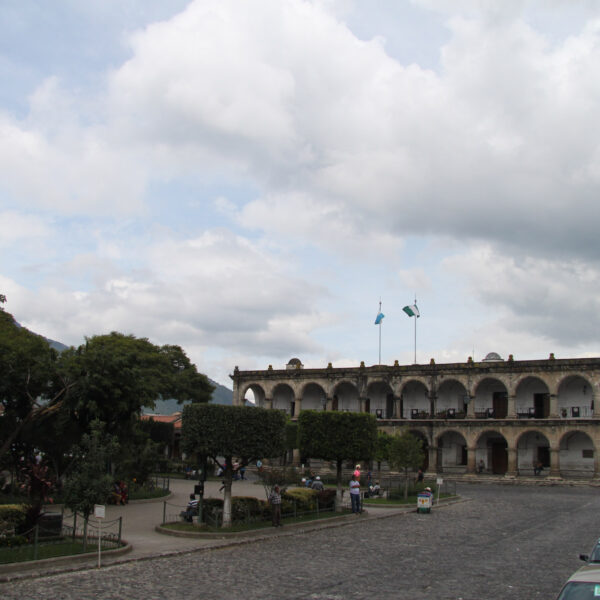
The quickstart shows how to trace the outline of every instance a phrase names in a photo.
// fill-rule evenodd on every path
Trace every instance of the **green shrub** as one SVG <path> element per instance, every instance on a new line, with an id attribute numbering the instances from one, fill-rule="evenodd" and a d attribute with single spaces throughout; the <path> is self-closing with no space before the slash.
<path id="1" fill-rule="evenodd" d="M 282 497 L 283 501 L 291 502 L 292 508 L 295 501 L 297 511 L 303 512 L 316 510 L 317 497 L 317 493 L 315 490 L 308 488 L 292 488 L 285 491 Z"/>
<path id="2" fill-rule="evenodd" d="M 11 534 L 22 529 L 25 523 L 29 506 L 25 504 L 13 504 L 11 505 L 0 505 L 0 536 L 3 535 Z"/>
<path id="3" fill-rule="evenodd" d="M 320 509 L 331 509 L 335 507 L 335 503 L 337 491 L 336 489 L 327 489 L 317 492 L 317 498 L 318 504 Z"/>
<path id="4" fill-rule="evenodd" d="M 9 548 L 15 548 L 23 545 L 29 542 L 26 537 L 21 535 L 15 535 L 5 536 L 0 535 L 0 547 Z"/>

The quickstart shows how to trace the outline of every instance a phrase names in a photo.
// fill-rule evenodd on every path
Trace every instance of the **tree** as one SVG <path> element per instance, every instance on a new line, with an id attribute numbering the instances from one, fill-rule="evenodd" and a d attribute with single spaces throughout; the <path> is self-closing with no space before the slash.
<path id="1" fill-rule="evenodd" d="M 200 374 L 179 346 L 156 346 L 144 338 L 113 332 L 111 334 L 96 336 L 87 339 L 85 344 L 76 349 L 67 350 L 61 356 L 61 368 L 66 380 L 74 382 L 66 397 L 66 403 L 72 415 L 86 429 L 91 420 L 98 419 L 106 423 L 107 431 L 123 439 L 130 435 L 139 417 L 142 407 L 153 407 L 159 397 L 175 398 L 180 401 L 208 402 L 214 388 L 205 376 Z"/>
<path id="2" fill-rule="evenodd" d="M 392 436 L 384 431 L 378 430 L 377 434 L 376 447 L 374 458 L 377 462 L 378 479 L 380 478 L 381 468 L 381 463 L 384 461 L 388 461 L 389 455 L 389 446 L 392 440 Z"/>
<path id="3" fill-rule="evenodd" d="M 388 459 L 392 467 L 404 471 L 405 477 L 405 487 L 404 494 L 405 500 L 408 496 L 408 469 L 418 469 L 422 464 L 424 459 L 423 442 L 409 432 L 405 432 L 401 435 L 397 435 L 393 437 L 390 443 L 388 453 Z"/>
<path id="4" fill-rule="evenodd" d="M 281 456 L 285 451 L 285 429 L 286 417 L 283 412 L 255 407 L 192 404 L 184 407 L 182 419 L 182 449 L 188 454 L 196 453 L 202 461 L 209 457 L 225 470 L 224 481 L 223 527 L 231 527 L 231 490 L 234 458 L 238 459 L 241 467 L 259 459 Z M 221 456 L 226 461 L 222 465 Z"/>
<path id="5" fill-rule="evenodd" d="M 337 493 L 338 497 L 337 508 L 341 511 L 342 485 L 342 466 L 344 460 L 370 460 L 374 455 L 377 436 L 377 424 L 374 416 L 363 413 L 350 413 L 333 411 L 327 412 L 307 410 L 300 412 L 298 420 L 299 429 L 298 434 L 299 445 L 301 454 L 310 458 L 317 458 L 336 462 L 337 472 Z"/>
<path id="6" fill-rule="evenodd" d="M 74 511 L 82 514 L 86 521 L 96 504 L 104 504 L 109 496 L 113 486 L 113 479 L 109 472 L 109 464 L 119 451 L 119 445 L 115 437 L 105 433 L 103 424 L 95 420 L 91 425 L 91 432 L 83 435 L 80 444 L 74 447 L 74 461 L 71 467 L 69 475 L 64 487 L 64 497 L 65 505 Z"/>
<path id="7" fill-rule="evenodd" d="M 31 332 L 17 324 L 12 315 L 2 309 L 0 313 L 0 401 L 3 407 L 3 415 L 0 421 L 0 458 L 6 454 L 25 426 L 41 415 L 51 413 L 62 398 L 67 388 L 56 376 L 57 353 L 44 338 Z"/>

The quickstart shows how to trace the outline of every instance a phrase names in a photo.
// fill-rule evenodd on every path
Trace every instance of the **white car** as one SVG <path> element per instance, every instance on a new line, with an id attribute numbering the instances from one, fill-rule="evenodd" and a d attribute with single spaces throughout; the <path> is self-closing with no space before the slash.
<path id="1" fill-rule="evenodd" d="M 598 600 L 600 597 L 600 565 L 591 565 L 582 567 L 571 576 L 566 582 L 556 600 Z"/>

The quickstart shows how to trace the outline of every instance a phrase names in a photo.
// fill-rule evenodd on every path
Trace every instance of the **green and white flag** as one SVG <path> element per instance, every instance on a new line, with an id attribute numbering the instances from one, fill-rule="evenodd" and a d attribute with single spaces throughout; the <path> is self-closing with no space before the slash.
<path id="1" fill-rule="evenodd" d="M 403 308 L 403 310 L 408 316 L 413 317 L 413 316 L 418 318 L 420 315 L 418 308 L 416 304 L 412 305 L 408 305 Z"/>

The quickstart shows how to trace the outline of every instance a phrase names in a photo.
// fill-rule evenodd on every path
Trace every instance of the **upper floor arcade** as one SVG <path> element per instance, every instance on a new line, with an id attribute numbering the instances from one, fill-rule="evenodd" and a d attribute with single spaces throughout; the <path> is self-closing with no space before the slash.
<path id="1" fill-rule="evenodd" d="M 377 418 L 389 420 L 476 419 L 592 419 L 600 417 L 600 403 L 594 401 L 600 387 L 600 358 L 572 359 L 557 359 L 551 354 L 547 360 L 516 361 L 511 357 L 505 361 L 493 353 L 480 362 L 468 361 L 464 363 L 438 364 L 433 360 L 426 365 L 381 365 L 344 368 L 304 369 L 299 359 L 292 359 L 284 369 L 277 370 L 270 367 L 261 371 L 241 371 L 236 366 L 233 375 L 234 404 L 242 404 L 246 398 L 252 400 L 259 406 L 284 410 L 294 419 L 303 410 L 337 410 L 373 413 Z"/>

